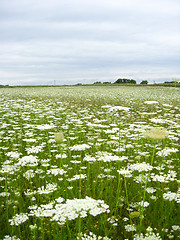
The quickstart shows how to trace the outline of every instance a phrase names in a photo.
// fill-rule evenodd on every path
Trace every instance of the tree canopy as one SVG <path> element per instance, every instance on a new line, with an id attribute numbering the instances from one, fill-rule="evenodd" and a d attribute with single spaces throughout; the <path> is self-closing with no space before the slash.
<path id="1" fill-rule="evenodd" d="M 136 84 L 136 80 L 123 78 L 121 78 L 117 79 L 114 83 L 115 84 Z"/>

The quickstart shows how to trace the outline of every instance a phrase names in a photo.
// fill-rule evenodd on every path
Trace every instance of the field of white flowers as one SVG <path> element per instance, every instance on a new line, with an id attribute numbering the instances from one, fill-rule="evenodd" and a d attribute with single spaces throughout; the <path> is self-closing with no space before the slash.
<path id="1" fill-rule="evenodd" d="M 145 240 L 166 239 L 180 239 L 179 209 L 180 197 L 179 183 L 180 115 L 180 89 L 167 87 L 131 86 L 64 86 L 60 87 L 28 87 L 0 88 L 0 239 L 6 240 L 25 239 L 61 240 L 90 239 L 114 240 L 123 239 Z"/>

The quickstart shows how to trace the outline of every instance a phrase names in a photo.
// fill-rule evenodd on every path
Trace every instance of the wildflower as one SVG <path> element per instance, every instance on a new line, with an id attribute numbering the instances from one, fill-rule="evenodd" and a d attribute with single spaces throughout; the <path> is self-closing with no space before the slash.
<path id="1" fill-rule="evenodd" d="M 64 173 L 68 172 L 63 169 L 59 168 L 53 168 L 55 169 L 51 169 L 47 170 L 47 174 L 49 175 L 50 174 L 54 175 L 54 176 L 66 174 Z"/>
<path id="2" fill-rule="evenodd" d="M 48 130 L 56 127 L 55 126 L 55 125 L 50 124 L 52 125 L 45 124 L 43 125 L 38 125 L 36 128 L 40 130 Z"/>
<path id="3" fill-rule="evenodd" d="M 15 237 L 17 236 L 12 236 L 12 237 L 8 235 L 4 236 L 3 240 L 20 240 L 20 238 Z"/>
<path id="4" fill-rule="evenodd" d="M 159 233 L 154 234 L 156 233 L 154 233 L 152 228 L 150 227 L 149 227 L 146 229 L 147 233 L 146 232 L 144 236 L 142 233 L 138 234 L 140 233 L 135 234 L 133 240 L 162 240 L 162 239 L 159 234 Z"/>
<path id="5" fill-rule="evenodd" d="M 64 135 L 63 132 L 59 132 L 55 133 L 55 141 L 58 143 L 62 143 L 64 139 Z"/>
<path id="6" fill-rule="evenodd" d="M 180 226 L 176 225 L 173 225 L 172 228 L 173 232 L 174 231 L 180 230 Z"/>
<path id="7" fill-rule="evenodd" d="M 156 154 L 159 156 L 163 156 L 164 157 L 170 155 L 171 153 L 175 153 L 179 151 L 178 149 L 166 147 L 167 148 L 165 148 L 162 150 L 157 152 Z"/>
<path id="8" fill-rule="evenodd" d="M 114 216 L 111 217 L 106 220 L 114 226 L 117 226 L 118 225 L 117 221 L 118 223 L 118 219 Z"/>
<path id="9" fill-rule="evenodd" d="M 125 225 L 125 229 L 127 232 L 136 231 L 136 229 L 135 224 L 130 225 L 129 223 L 129 225 Z"/>
<path id="10" fill-rule="evenodd" d="M 63 154 L 59 154 L 55 155 L 55 158 L 67 158 L 67 156 L 64 152 Z"/>
<path id="11" fill-rule="evenodd" d="M 35 224 L 33 225 L 29 225 L 30 230 L 33 231 L 36 229 L 37 229 L 37 225 Z"/>
<path id="12" fill-rule="evenodd" d="M 24 177 L 29 180 L 35 176 L 35 175 L 32 169 L 29 170 L 27 170 L 24 174 L 23 172 L 23 177 Z"/>
<path id="13" fill-rule="evenodd" d="M 180 193 L 175 193 L 170 191 L 168 192 L 163 194 L 163 198 L 166 200 L 173 201 L 174 200 L 178 203 L 180 203 Z"/>
<path id="14" fill-rule="evenodd" d="M 91 146 L 87 144 L 81 144 L 79 145 L 74 145 L 73 147 L 69 147 L 70 150 L 73 151 L 85 151 L 87 149 L 91 148 Z"/>
<path id="15" fill-rule="evenodd" d="M 5 154 L 8 155 L 6 156 L 13 158 L 14 159 L 18 159 L 20 155 L 20 153 L 16 152 L 9 152 Z"/>
<path id="16" fill-rule="evenodd" d="M 132 171 L 123 169 L 121 170 L 117 170 L 117 172 L 125 177 L 132 177 Z"/>
<path id="17" fill-rule="evenodd" d="M 43 185 L 40 189 L 39 187 L 37 193 L 42 194 L 48 194 L 53 192 L 57 190 L 57 184 L 52 184 L 54 183 L 50 184 L 50 183 L 46 185 L 46 189 Z"/>
<path id="18" fill-rule="evenodd" d="M 166 138 L 168 135 L 168 133 L 166 129 L 164 128 L 153 128 L 150 130 L 148 130 L 143 133 L 143 135 L 147 138 L 151 138 L 155 140 L 158 140 Z"/>
<path id="19" fill-rule="evenodd" d="M 151 187 L 152 188 L 146 188 L 146 190 L 148 193 L 152 193 L 156 192 L 156 189 L 155 189 Z"/>
<path id="20" fill-rule="evenodd" d="M 21 214 L 17 214 L 11 219 L 9 219 L 10 224 L 11 226 L 14 225 L 18 226 L 20 224 L 28 220 L 29 218 L 27 213 L 19 213 Z"/>
<path id="21" fill-rule="evenodd" d="M 41 205 L 41 206 L 37 208 L 36 204 L 34 210 L 31 206 L 31 210 L 29 216 L 46 217 L 51 217 L 51 221 L 57 221 L 57 223 L 61 225 L 65 224 L 66 220 L 73 220 L 79 217 L 84 218 L 85 216 L 86 218 L 88 213 L 93 216 L 96 216 L 102 213 L 108 213 L 110 212 L 109 207 L 107 204 L 105 204 L 103 200 L 97 200 L 87 197 L 84 199 L 71 199 L 73 200 L 68 199 L 67 198 L 66 203 L 60 203 L 65 199 L 61 198 L 56 199 L 59 203 L 55 204 L 54 208 L 53 206 L 54 202 L 50 203 L 51 204 Z"/>
<path id="22" fill-rule="evenodd" d="M 153 168 L 150 164 L 143 162 L 144 163 L 139 163 L 130 165 L 129 168 L 130 169 L 133 171 L 135 171 L 135 170 L 139 172 L 141 172 L 145 171 L 146 172 L 152 170 Z"/>
<path id="23" fill-rule="evenodd" d="M 117 110 L 121 111 L 121 110 L 125 111 L 129 111 L 130 108 L 126 107 L 118 106 L 113 106 L 115 107 L 110 107 L 109 111 L 115 111 L 113 110 L 117 111 Z"/>
<path id="24" fill-rule="evenodd" d="M 37 154 L 38 153 L 42 151 L 43 146 L 32 146 L 31 148 L 27 148 L 26 150 L 28 154 L 35 153 Z"/>
<path id="25" fill-rule="evenodd" d="M 17 165 L 24 166 L 37 166 L 38 164 L 38 160 L 36 156 L 28 155 L 30 156 L 25 156 L 21 158 L 17 164 Z"/>
<path id="26" fill-rule="evenodd" d="M 160 102 L 154 101 L 145 101 L 144 103 L 149 105 L 154 104 L 158 104 Z"/>
<path id="27" fill-rule="evenodd" d="M 77 240 L 110 240 L 110 238 L 106 237 L 98 236 L 93 233 L 94 232 L 89 232 L 89 234 L 83 233 L 85 234 L 81 233 L 77 236 Z"/>
<path id="28" fill-rule="evenodd" d="M 71 178 L 68 178 L 67 181 L 73 181 L 81 179 L 83 179 L 87 178 L 87 175 L 85 174 L 81 174 L 79 175 L 75 175 Z"/>
<path id="29" fill-rule="evenodd" d="M 64 200 L 64 198 L 60 197 L 54 200 L 58 201 L 56 202 L 58 203 L 62 203 Z"/>

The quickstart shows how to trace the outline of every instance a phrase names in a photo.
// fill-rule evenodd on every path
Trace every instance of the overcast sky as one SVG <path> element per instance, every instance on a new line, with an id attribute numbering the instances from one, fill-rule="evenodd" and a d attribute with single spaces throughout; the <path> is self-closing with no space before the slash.
<path id="1" fill-rule="evenodd" d="M 172 79 L 172 77 L 180 78 L 180 0 L 0 0 L 0 84 L 19 85 L 36 84 L 54 84 L 54 79 L 56 84 L 92 83 L 96 81 L 109 81 L 113 82 L 123 77 L 136 79 L 138 82 L 145 78 L 150 82 L 159 82 Z"/>

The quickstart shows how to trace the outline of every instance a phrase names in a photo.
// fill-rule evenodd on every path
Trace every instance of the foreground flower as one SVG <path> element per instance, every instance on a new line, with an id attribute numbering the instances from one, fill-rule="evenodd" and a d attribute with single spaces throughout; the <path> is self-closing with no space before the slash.
<path id="1" fill-rule="evenodd" d="M 148 130 L 143 133 L 143 135 L 147 138 L 151 138 L 155 140 L 158 140 L 166 138 L 168 135 L 168 133 L 166 129 L 164 128 L 153 128 L 150 130 Z"/>
<path id="2" fill-rule="evenodd" d="M 142 171 L 148 172 L 146 171 L 150 171 L 154 168 L 149 164 L 144 162 L 143 163 L 139 163 L 133 164 L 129 166 L 129 169 L 133 171 L 144 172 Z"/>
<path id="3" fill-rule="evenodd" d="M 140 234 L 135 234 L 133 240 L 161 240 L 162 239 L 159 234 L 159 233 L 156 234 L 152 232 L 149 232 L 144 235 L 142 233 Z"/>
<path id="4" fill-rule="evenodd" d="M 28 220 L 29 218 L 27 213 L 19 213 L 21 214 L 17 214 L 11 219 L 9 219 L 10 224 L 11 226 L 14 225 L 18 226 L 20 224 Z"/>
<path id="5" fill-rule="evenodd" d="M 39 165 L 38 164 L 38 160 L 36 156 L 28 155 L 30 156 L 25 156 L 21 158 L 17 164 L 18 165 L 23 166 L 21 167 L 26 166 L 31 166 L 31 167 Z"/>
<path id="6" fill-rule="evenodd" d="M 110 238 L 106 237 L 98 236 L 93 233 L 94 232 L 89 232 L 89 234 L 83 233 L 85 234 L 81 233 L 80 232 L 79 236 L 77 236 L 77 240 L 110 240 Z"/>
<path id="7" fill-rule="evenodd" d="M 20 238 L 15 237 L 17 236 L 12 236 L 12 237 L 8 235 L 4 236 L 3 240 L 20 240 Z"/>
<path id="8" fill-rule="evenodd" d="M 60 225 L 61 225 L 65 224 L 67 220 L 73 220 L 79 218 L 77 217 L 84 218 L 88 216 L 88 214 L 89 214 L 95 217 L 96 216 L 103 213 L 108 213 L 110 212 L 109 207 L 107 204 L 105 204 L 103 200 L 97 200 L 87 197 L 84 199 L 71 199 L 73 200 L 68 199 L 67 198 L 66 203 L 60 203 L 56 204 L 53 208 L 53 203 L 42 205 L 36 209 L 32 209 L 29 215 L 29 216 L 44 217 L 51 217 L 51 221 L 55 221 Z M 60 202 L 64 201 L 63 200 L 60 199 Z"/>

